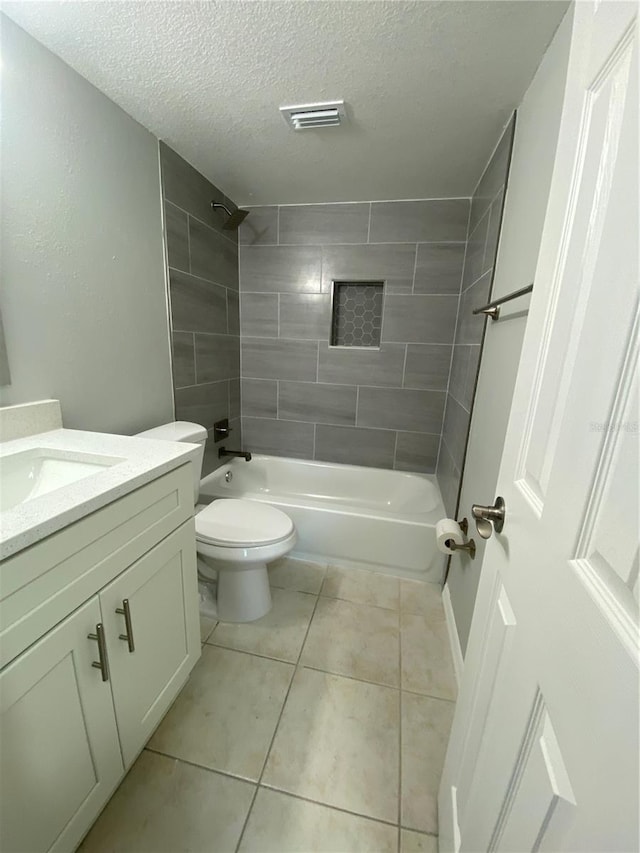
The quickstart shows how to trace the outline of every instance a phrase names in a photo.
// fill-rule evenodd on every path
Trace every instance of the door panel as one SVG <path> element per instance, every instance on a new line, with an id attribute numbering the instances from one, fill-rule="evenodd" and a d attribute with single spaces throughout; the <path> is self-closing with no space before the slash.
<path id="1" fill-rule="evenodd" d="M 571 49 L 559 143 L 529 317 L 497 487 L 506 502 L 506 526 L 487 541 L 469 648 L 441 789 L 441 850 L 627 852 L 637 849 L 639 788 L 638 517 L 638 194 L 637 3 L 584 1 L 575 5 Z M 500 598 L 489 590 L 504 590 L 513 612 L 513 629 L 494 673 L 486 673 L 476 649 L 488 646 L 487 627 L 498 622 Z M 471 698 L 490 690 L 491 697 L 477 748 L 460 751 L 470 727 L 476 725 Z M 452 823 L 452 790 L 456 793 L 457 825 Z"/>
<path id="2" fill-rule="evenodd" d="M 98 657 L 97 644 L 87 637 L 101 620 L 99 601 L 95 597 L 22 655 L 0 674 L 1 762 L 0 850 L 13 851 L 71 850 L 79 842 L 112 792 L 123 771 L 109 682 L 102 682 L 100 671 L 91 665 Z"/>
<path id="3" fill-rule="evenodd" d="M 100 599 L 111 663 L 114 701 L 125 765 L 129 766 L 152 733 L 180 689 L 200 655 L 194 523 L 192 519 L 165 539 L 101 592 Z M 128 642 L 120 636 L 127 636 L 127 627 L 124 615 L 115 611 L 122 609 L 125 599 L 129 607 L 135 651 L 130 651 Z"/>

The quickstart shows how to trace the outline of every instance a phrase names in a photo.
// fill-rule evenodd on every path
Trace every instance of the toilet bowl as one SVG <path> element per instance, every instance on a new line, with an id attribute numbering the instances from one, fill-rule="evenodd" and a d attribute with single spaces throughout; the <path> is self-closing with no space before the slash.
<path id="1" fill-rule="evenodd" d="M 249 622 L 260 618 L 271 610 L 271 597 L 266 564 L 285 555 L 294 547 L 297 537 L 293 522 L 285 513 L 273 507 L 256 501 L 233 499 L 218 499 L 203 507 L 198 506 L 197 502 L 204 449 L 207 433 L 203 427 L 186 422 L 176 422 L 139 433 L 139 437 L 187 442 L 200 446 L 193 459 L 196 544 L 199 560 L 199 571 L 209 581 L 217 580 L 216 615 L 223 622 Z"/>

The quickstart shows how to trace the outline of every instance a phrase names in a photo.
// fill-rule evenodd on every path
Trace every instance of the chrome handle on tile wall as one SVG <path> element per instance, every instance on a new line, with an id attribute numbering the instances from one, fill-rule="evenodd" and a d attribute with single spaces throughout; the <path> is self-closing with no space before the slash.
<path id="1" fill-rule="evenodd" d="M 109 668 L 107 651 L 105 637 L 104 628 L 102 623 L 97 623 L 96 628 L 96 633 L 91 633 L 87 635 L 89 639 L 97 641 L 98 647 L 99 661 L 92 661 L 92 667 L 100 669 L 102 676 L 102 681 L 105 682 L 109 680 Z"/>
<path id="2" fill-rule="evenodd" d="M 120 615 L 123 615 L 125 620 L 126 634 L 119 634 L 119 639 L 127 642 L 129 652 L 134 653 L 135 649 L 131 615 L 129 601 L 128 599 L 123 599 L 123 608 L 116 608 L 115 612 Z"/>
<path id="3" fill-rule="evenodd" d="M 491 317 L 492 320 L 498 320 L 500 315 L 500 305 L 524 295 L 532 291 L 534 286 L 533 283 L 514 292 L 505 296 L 492 301 L 483 306 L 472 311 L 472 315 L 484 314 Z"/>

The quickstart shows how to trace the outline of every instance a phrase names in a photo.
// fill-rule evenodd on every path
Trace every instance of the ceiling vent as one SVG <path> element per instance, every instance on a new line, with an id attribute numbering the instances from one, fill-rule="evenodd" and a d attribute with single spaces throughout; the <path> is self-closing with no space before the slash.
<path id="1" fill-rule="evenodd" d="M 346 120 L 345 104 L 343 100 L 330 102 L 280 107 L 280 111 L 286 123 L 295 130 L 312 129 L 342 125 Z"/>

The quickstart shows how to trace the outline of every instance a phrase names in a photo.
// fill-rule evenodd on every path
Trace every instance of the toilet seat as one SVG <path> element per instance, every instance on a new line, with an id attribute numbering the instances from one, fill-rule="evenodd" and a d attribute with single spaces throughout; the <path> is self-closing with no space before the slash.
<path id="1" fill-rule="evenodd" d="M 260 548 L 282 542 L 290 537 L 294 531 L 293 522 L 285 513 L 269 505 L 254 501 L 238 499 L 223 499 L 212 502 L 195 515 L 196 540 L 206 545 L 232 549 Z"/>

